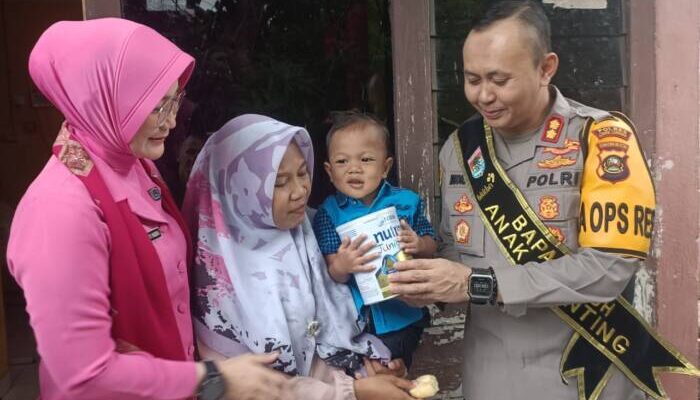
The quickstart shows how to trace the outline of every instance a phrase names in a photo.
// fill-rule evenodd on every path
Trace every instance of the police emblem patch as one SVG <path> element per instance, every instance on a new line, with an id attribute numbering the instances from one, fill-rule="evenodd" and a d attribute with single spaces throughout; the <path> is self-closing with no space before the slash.
<path id="1" fill-rule="evenodd" d="M 474 153 L 469 157 L 468 162 L 471 174 L 474 179 L 477 179 L 482 177 L 485 171 L 485 161 L 483 157 L 482 152 L 479 146 Z"/>
<path id="2" fill-rule="evenodd" d="M 552 115 L 545 124 L 544 130 L 541 139 L 543 141 L 553 143 L 557 143 L 559 139 L 564 124 L 561 116 L 556 115 Z"/>
<path id="3" fill-rule="evenodd" d="M 549 226 L 547 226 L 548 229 L 552 234 L 558 241 L 563 243 L 564 242 L 566 238 L 561 229 L 557 227 Z"/>
<path id="4" fill-rule="evenodd" d="M 62 147 L 58 156 L 59 160 L 67 166 L 74 174 L 82 176 L 87 176 L 90 172 L 94 164 L 87 153 L 79 143 L 71 140 L 66 140 Z"/>
<path id="5" fill-rule="evenodd" d="M 539 198 L 539 214 L 541 218 L 548 219 L 553 219 L 559 216 L 559 206 L 557 198 L 554 196 L 549 195 L 545 195 Z"/>
<path id="6" fill-rule="evenodd" d="M 624 180 L 628 178 L 630 173 L 627 163 L 627 151 L 629 147 L 627 144 L 618 142 L 603 142 L 597 144 L 598 150 L 599 165 L 596 171 L 598 176 L 602 179 L 612 183 L 616 183 Z"/>
<path id="7" fill-rule="evenodd" d="M 545 169 L 555 169 L 563 167 L 572 165 L 576 163 L 576 159 L 574 158 L 566 157 L 562 155 L 556 155 L 555 157 L 548 159 L 542 160 L 537 163 L 538 167 Z"/>
<path id="8" fill-rule="evenodd" d="M 455 242 L 461 244 L 469 244 L 470 228 L 466 221 L 462 219 L 455 226 L 454 236 L 455 238 Z"/>
<path id="9" fill-rule="evenodd" d="M 454 210 L 458 213 L 462 214 L 472 210 L 473 206 L 468 197 L 466 194 L 462 194 L 462 195 L 454 204 Z"/>

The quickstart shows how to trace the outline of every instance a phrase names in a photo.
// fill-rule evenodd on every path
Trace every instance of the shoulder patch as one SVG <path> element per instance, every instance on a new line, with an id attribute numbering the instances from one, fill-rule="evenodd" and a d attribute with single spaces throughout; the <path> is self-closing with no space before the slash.
<path id="1" fill-rule="evenodd" d="M 585 159 L 581 190 L 579 241 L 581 247 L 591 247 L 610 252 L 645 258 L 649 250 L 652 236 L 656 203 L 652 179 L 633 127 L 624 117 L 613 116 L 590 124 L 587 139 L 588 154 Z"/>

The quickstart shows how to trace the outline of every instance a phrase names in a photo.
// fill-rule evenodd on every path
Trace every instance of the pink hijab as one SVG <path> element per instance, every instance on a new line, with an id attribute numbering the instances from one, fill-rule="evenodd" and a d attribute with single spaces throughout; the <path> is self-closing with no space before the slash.
<path id="1" fill-rule="evenodd" d="M 179 81 L 180 89 L 187 83 L 194 65 L 194 59 L 151 28 L 123 19 L 107 18 L 87 21 L 62 21 L 54 24 L 43 33 L 31 53 L 29 60 L 29 71 L 33 80 L 44 95 L 56 106 L 66 119 L 66 126 L 72 136 L 82 144 L 92 158 L 116 201 L 128 198 L 132 210 L 150 219 L 162 222 L 162 211 L 154 208 L 154 202 L 147 197 L 147 190 L 154 185 L 129 148 L 129 143 L 147 118 L 175 81 Z"/>

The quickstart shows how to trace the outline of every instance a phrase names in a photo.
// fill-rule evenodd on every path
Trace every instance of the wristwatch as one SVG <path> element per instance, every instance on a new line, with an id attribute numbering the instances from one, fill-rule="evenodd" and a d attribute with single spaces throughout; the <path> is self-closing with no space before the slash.
<path id="1" fill-rule="evenodd" d="M 489 267 L 490 268 L 472 268 L 468 284 L 468 293 L 471 303 L 479 305 L 490 304 L 495 304 L 497 295 L 497 283 L 495 274 L 493 268 Z"/>
<path id="2" fill-rule="evenodd" d="M 206 371 L 205 375 L 198 388 L 197 396 L 199 400 L 218 400 L 223 398 L 225 391 L 225 383 L 216 365 L 213 361 L 203 361 Z"/>

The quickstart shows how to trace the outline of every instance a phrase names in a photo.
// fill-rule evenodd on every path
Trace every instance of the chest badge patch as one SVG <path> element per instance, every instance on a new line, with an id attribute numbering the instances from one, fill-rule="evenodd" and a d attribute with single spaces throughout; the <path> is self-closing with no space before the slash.
<path id="1" fill-rule="evenodd" d="M 568 157 L 561 155 L 557 155 L 552 158 L 539 161 L 537 164 L 539 168 L 546 169 L 555 169 L 563 167 L 572 165 L 576 163 L 576 159 Z"/>
<path id="2" fill-rule="evenodd" d="M 454 210 L 458 213 L 463 214 L 472 210 L 473 206 L 468 197 L 466 194 L 462 194 L 462 195 L 454 204 Z"/>
<path id="3" fill-rule="evenodd" d="M 540 198 L 539 203 L 539 214 L 541 218 L 548 219 L 553 219 L 559 216 L 559 205 L 556 196 L 546 195 Z"/>
<path id="4" fill-rule="evenodd" d="M 555 156 L 560 155 L 565 155 L 570 153 L 579 151 L 580 147 L 580 142 L 569 139 L 565 139 L 565 143 L 563 148 L 553 147 L 548 147 L 543 149 L 543 153 L 547 153 L 555 155 Z"/>
<path id="5" fill-rule="evenodd" d="M 564 125 L 562 117 L 556 115 L 552 115 L 545 124 L 544 130 L 541 139 L 543 141 L 551 143 L 557 143 L 561 134 Z"/>
<path id="6" fill-rule="evenodd" d="M 471 175 L 475 179 L 481 178 L 484 174 L 486 165 L 485 166 L 485 161 L 483 157 L 482 152 L 479 146 L 474 152 L 468 159 L 468 163 Z"/>
<path id="7" fill-rule="evenodd" d="M 462 219 L 455 225 L 455 229 L 454 233 L 455 241 L 460 244 L 469 244 L 470 228 L 466 221 Z"/>
<path id="8" fill-rule="evenodd" d="M 547 227 L 554 237 L 560 242 L 565 242 L 566 237 L 560 228 L 551 226 L 547 226 Z"/>

